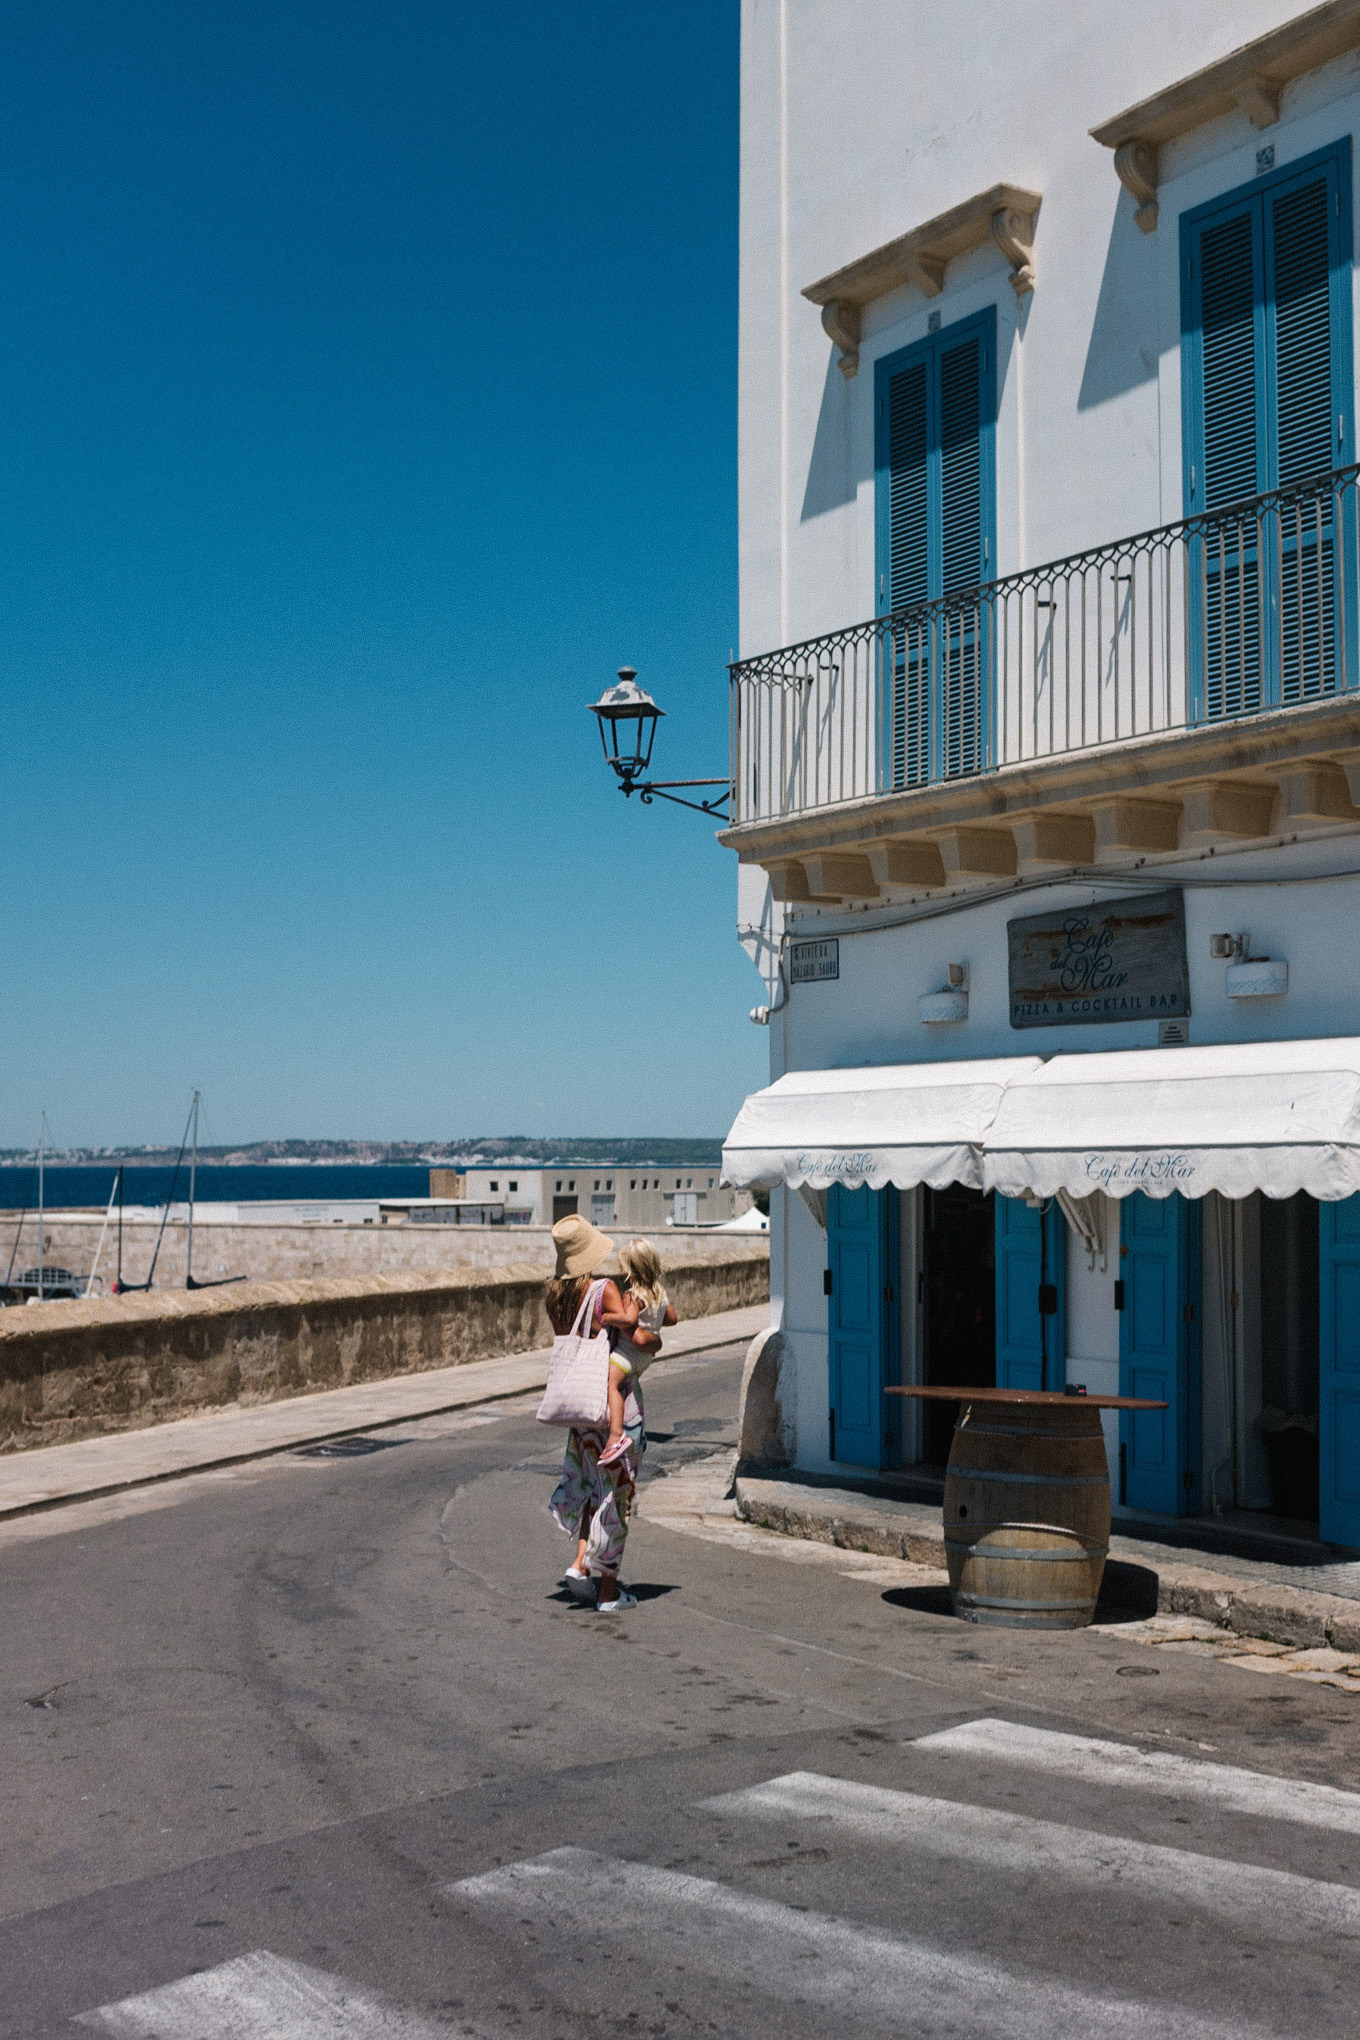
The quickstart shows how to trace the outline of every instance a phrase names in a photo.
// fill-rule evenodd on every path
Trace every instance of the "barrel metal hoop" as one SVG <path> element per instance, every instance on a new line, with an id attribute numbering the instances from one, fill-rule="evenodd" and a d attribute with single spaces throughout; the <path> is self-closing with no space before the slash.
<path id="1" fill-rule="evenodd" d="M 1021 1600 L 1004 1597 L 983 1596 L 956 1589 L 955 1597 L 962 1605 L 1016 1612 L 1055 1612 L 1068 1613 L 1087 1608 L 1094 1609 L 1098 1603 L 1095 1597 L 1082 1600 Z"/>
<path id="2" fill-rule="evenodd" d="M 956 1479 L 966 1479 L 980 1482 L 1060 1487 L 1083 1486 L 1108 1486 L 1108 1473 L 1080 1475 L 1015 1472 L 1000 1470 L 967 1468 L 951 1464 L 946 1473 Z"/>
<path id="3" fill-rule="evenodd" d="M 967 1426 L 965 1434 L 970 1437 L 976 1436 L 1003 1437 L 1011 1440 L 1020 1439 L 1029 1440 L 1033 1439 L 1070 1444 L 1094 1443 L 1104 1434 L 1098 1429 L 1081 1432 L 1070 1429 L 1057 1432 L 1036 1430 L 1025 1427 L 990 1426 L 973 1422 Z"/>
<path id="4" fill-rule="evenodd" d="M 989 1546 L 983 1551 L 973 1542 L 945 1535 L 946 1546 L 988 1562 L 995 1559 L 1008 1561 L 1085 1564 L 1096 1558 L 1104 1558 L 1109 1548 L 1103 1545 L 1074 1550 L 1069 1548 L 1043 1549 L 1035 1547 L 1003 1547 Z"/>

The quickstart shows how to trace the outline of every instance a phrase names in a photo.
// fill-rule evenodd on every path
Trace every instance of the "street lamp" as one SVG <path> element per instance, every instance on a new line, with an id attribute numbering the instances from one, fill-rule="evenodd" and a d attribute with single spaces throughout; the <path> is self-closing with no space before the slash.
<path id="1" fill-rule="evenodd" d="M 643 777 L 649 767 L 657 723 L 665 714 L 648 693 L 637 685 L 636 670 L 628 666 L 618 670 L 618 683 L 606 689 L 598 701 L 588 706 L 597 719 L 605 759 L 618 776 L 621 791 L 629 798 L 636 791 L 645 806 L 658 797 L 725 821 L 730 788 L 727 778 L 657 782 Z M 723 794 L 700 802 L 684 799 L 669 789 L 722 786 Z"/>

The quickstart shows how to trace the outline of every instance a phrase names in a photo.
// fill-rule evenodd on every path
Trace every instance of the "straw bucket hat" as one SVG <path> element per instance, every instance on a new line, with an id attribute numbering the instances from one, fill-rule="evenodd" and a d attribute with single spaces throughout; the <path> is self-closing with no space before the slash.
<path id="1" fill-rule="evenodd" d="M 557 1255 L 556 1278 L 572 1277 L 596 1272 L 614 1252 L 614 1241 L 577 1214 L 559 1220 L 551 1229 Z"/>

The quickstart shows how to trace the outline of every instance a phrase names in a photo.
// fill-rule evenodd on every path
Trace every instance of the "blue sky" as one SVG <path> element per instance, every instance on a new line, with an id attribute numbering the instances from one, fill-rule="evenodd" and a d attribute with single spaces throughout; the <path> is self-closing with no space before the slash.
<path id="1" fill-rule="evenodd" d="M 0 87 L 7 294 L 0 545 L 7 931 L 0 997 L 0 1145 L 30 1143 L 40 1104 L 61 1144 L 178 1138 L 192 1086 L 203 1087 L 208 1138 L 718 1132 L 762 1074 L 766 1037 L 745 1018 L 761 987 L 735 940 L 735 865 L 701 817 L 621 801 L 602 767 L 588 703 L 626 660 L 669 710 L 654 763 L 671 777 L 726 770 L 725 658 L 736 635 L 735 462 L 737 11 L 731 0 L 665 5 L 262 0 L 45 0 L 9 11 Z"/>

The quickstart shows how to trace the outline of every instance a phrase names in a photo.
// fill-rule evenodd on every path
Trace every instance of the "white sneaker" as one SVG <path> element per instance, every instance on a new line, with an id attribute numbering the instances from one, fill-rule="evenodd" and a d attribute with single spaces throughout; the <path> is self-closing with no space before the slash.
<path id="1" fill-rule="evenodd" d="M 564 1573 L 561 1583 L 572 1597 L 579 1601 L 588 1602 L 594 1599 L 596 1588 L 596 1582 L 589 1574 L 574 1567 L 568 1567 Z"/>
<path id="2" fill-rule="evenodd" d="M 597 1605 L 597 1612 L 610 1613 L 622 1612 L 635 1608 L 637 1604 L 636 1597 L 626 1590 L 620 1588 L 615 1599 L 607 1602 L 601 1600 Z"/>

